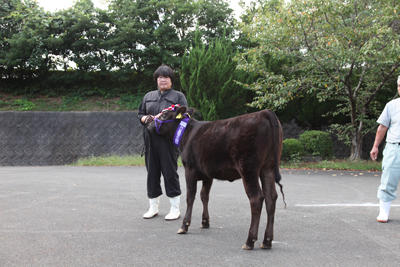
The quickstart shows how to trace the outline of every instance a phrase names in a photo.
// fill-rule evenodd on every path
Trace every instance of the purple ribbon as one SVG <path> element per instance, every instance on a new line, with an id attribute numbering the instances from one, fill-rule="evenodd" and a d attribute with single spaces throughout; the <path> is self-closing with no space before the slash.
<path id="1" fill-rule="evenodd" d="M 189 119 L 188 117 L 184 117 L 186 118 L 182 119 L 175 132 L 174 139 L 173 137 L 173 142 L 178 148 L 180 143 L 180 142 L 182 138 L 183 134 L 186 129 Z"/>
<path id="2" fill-rule="evenodd" d="M 179 147 L 180 142 L 182 138 L 183 134 L 186 129 L 188 122 L 191 119 L 188 117 L 186 117 L 180 121 L 180 123 L 177 128 L 174 135 L 173 142 L 175 146 Z M 160 133 L 159 131 L 163 123 L 167 123 L 175 121 L 174 119 L 170 120 L 166 120 L 164 121 L 157 118 L 154 119 L 157 134 L 158 133 L 159 135 Z"/>

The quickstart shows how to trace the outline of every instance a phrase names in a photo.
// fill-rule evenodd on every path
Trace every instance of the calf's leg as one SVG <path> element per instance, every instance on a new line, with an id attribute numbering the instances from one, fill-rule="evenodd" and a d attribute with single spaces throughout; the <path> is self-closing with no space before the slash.
<path id="1" fill-rule="evenodd" d="M 249 199 L 251 208 L 251 221 L 248 236 L 246 243 L 242 247 L 243 249 L 250 250 L 254 248 L 254 242 L 257 240 L 259 223 L 263 202 L 263 194 L 259 184 L 257 175 L 253 174 L 251 175 L 247 175 L 243 177 L 243 182 L 245 189 L 247 195 Z"/>
<path id="2" fill-rule="evenodd" d="M 186 169 L 185 168 L 186 185 L 187 195 L 186 199 L 187 205 L 186 211 L 182 224 L 181 228 L 179 229 L 177 233 L 179 234 L 183 234 L 187 233 L 189 227 L 191 222 L 192 211 L 193 205 L 194 202 L 197 189 L 197 181 L 192 173 Z"/>
<path id="3" fill-rule="evenodd" d="M 203 204 L 202 225 L 202 228 L 209 228 L 209 214 L 208 209 L 209 195 L 212 184 L 212 178 L 204 178 L 203 183 L 203 184 L 200 195 L 201 195 L 201 199 Z"/>
<path id="4" fill-rule="evenodd" d="M 261 248 L 268 249 L 272 248 L 273 232 L 274 220 L 276 204 L 277 197 L 278 197 L 275 186 L 275 178 L 273 170 L 265 170 L 267 171 L 262 171 L 261 176 L 261 180 L 265 201 L 266 205 L 267 217 L 267 224 L 265 232 L 264 237 L 263 243 L 261 244 Z"/>

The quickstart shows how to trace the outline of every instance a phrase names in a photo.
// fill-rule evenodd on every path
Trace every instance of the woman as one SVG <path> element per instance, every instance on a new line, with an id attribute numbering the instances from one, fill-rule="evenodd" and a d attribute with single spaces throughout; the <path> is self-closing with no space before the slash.
<path id="1" fill-rule="evenodd" d="M 180 212 L 179 208 L 181 191 L 180 189 L 179 178 L 177 171 L 177 166 L 178 150 L 173 144 L 164 137 L 151 133 L 145 128 L 144 134 L 145 140 L 145 158 L 147 173 L 147 193 L 150 206 L 148 210 L 142 217 L 146 219 L 155 217 L 159 211 L 159 199 L 162 194 L 160 183 L 161 174 L 163 174 L 166 194 L 169 198 L 171 206 L 170 211 L 165 217 L 166 220 L 174 220 L 180 218 Z M 165 109 L 174 104 L 178 104 L 187 106 L 187 100 L 183 93 L 173 89 L 174 77 L 174 71 L 168 66 L 162 65 L 154 72 L 153 77 L 157 84 L 158 89 L 147 93 L 144 97 L 139 108 L 138 117 L 143 126 L 149 123 Z"/>

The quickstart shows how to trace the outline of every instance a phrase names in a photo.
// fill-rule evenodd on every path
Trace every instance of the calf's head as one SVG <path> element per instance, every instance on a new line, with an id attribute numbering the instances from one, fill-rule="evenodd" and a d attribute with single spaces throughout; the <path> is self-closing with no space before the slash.
<path id="1" fill-rule="evenodd" d="M 188 116 L 186 112 L 187 108 L 184 106 L 176 105 L 172 105 L 172 106 L 163 110 L 159 116 L 155 118 L 152 122 L 147 125 L 147 130 L 155 132 L 160 135 L 167 136 L 172 138 L 180 122 L 184 117 Z"/>

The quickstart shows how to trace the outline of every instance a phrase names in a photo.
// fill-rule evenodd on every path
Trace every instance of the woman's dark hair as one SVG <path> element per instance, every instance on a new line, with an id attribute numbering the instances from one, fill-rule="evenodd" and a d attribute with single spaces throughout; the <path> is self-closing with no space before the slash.
<path id="1" fill-rule="evenodd" d="M 157 81 L 157 79 L 159 76 L 168 77 L 171 79 L 172 84 L 174 83 L 175 75 L 174 76 L 174 71 L 169 66 L 165 65 L 161 65 L 161 66 L 157 68 L 153 75 L 154 80 Z"/>

